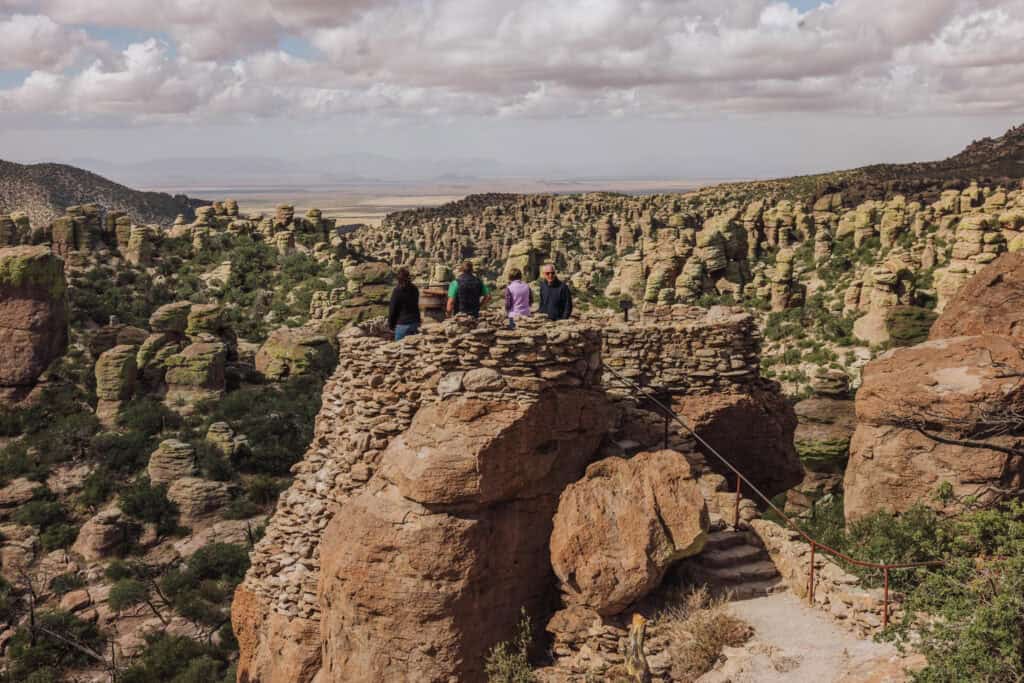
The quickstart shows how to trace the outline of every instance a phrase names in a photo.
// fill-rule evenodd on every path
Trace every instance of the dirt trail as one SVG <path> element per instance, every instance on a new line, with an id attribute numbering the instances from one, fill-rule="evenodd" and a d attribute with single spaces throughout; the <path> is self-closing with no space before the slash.
<path id="1" fill-rule="evenodd" d="M 755 636 L 741 648 L 726 648 L 726 661 L 715 670 L 699 679 L 699 683 L 831 683 L 895 683 L 907 680 L 902 671 L 904 661 L 893 646 L 859 638 L 830 620 L 827 616 L 805 605 L 790 593 L 784 592 L 765 597 L 730 603 L 730 610 L 755 628 Z"/>

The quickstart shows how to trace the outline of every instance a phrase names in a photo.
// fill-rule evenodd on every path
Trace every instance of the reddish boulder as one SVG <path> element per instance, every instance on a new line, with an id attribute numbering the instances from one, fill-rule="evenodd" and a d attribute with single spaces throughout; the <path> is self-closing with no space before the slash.
<path id="1" fill-rule="evenodd" d="M 990 334 L 1012 336 L 1024 336 L 1024 251 L 1005 253 L 984 268 L 958 290 L 956 295 L 945 307 L 942 314 L 934 323 L 929 334 L 930 340 L 959 336 Z"/>
<path id="2" fill-rule="evenodd" d="M 744 393 L 723 392 L 704 395 L 688 395 L 677 398 L 673 404 L 676 411 L 692 429 L 742 472 L 770 498 L 800 483 L 805 473 L 792 443 L 797 422 L 793 408 L 779 392 L 777 384 L 765 382 Z M 720 469 L 717 459 L 708 454 L 707 461 L 713 469 Z"/>
<path id="3" fill-rule="evenodd" d="M 1020 492 L 1024 481 L 1024 462 L 1002 449 L 1020 449 L 1022 438 L 1009 434 L 994 434 L 993 423 L 1002 414 L 1024 410 L 1024 390 L 1019 379 L 1024 370 L 1024 338 L 985 335 L 937 340 L 888 352 L 864 367 L 862 385 L 856 397 L 857 428 L 851 441 L 850 457 L 844 479 L 846 518 L 855 519 L 878 509 L 902 511 L 919 502 L 951 512 L 961 509 L 966 496 L 984 505 Z M 936 495 L 941 484 L 949 484 L 952 495 L 940 500 Z"/>
<path id="4" fill-rule="evenodd" d="M 570 388 L 529 400 L 460 398 L 426 406 L 417 413 L 410 428 L 384 451 L 380 472 L 364 490 L 346 502 L 328 525 L 321 546 L 322 672 L 332 680 L 484 681 L 484 657 L 493 644 L 512 637 L 522 607 L 542 625 L 558 591 L 547 548 L 560 492 L 581 475 L 597 448 L 611 416 L 604 394 Z"/>
<path id="5" fill-rule="evenodd" d="M 0 387 L 30 387 L 48 366 L 65 352 L 68 339 L 68 316 L 63 268 L 63 261 L 55 256 L 45 246 L 19 246 L 0 249 L 0 348 L 3 352 L 0 362 Z"/>
<path id="6" fill-rule="evenodd" d="M 589 606 L 601 615 L 617 614 L 655 589 L 674 562 L 699 552 L 703 547 L 709 525 L 708 510 L 701 490 L 685 457 L 673 450 L 641 453 L 630 459 L 611 457 L 589 465 L 584 478 L 570 485 L 561 495 L 550 543 L 551 562 L 559 579 L 566 604 Z"/>

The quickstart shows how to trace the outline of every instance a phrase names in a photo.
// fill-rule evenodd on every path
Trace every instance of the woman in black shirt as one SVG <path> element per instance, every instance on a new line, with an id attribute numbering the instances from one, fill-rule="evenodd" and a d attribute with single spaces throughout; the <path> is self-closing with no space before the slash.
<path id="1" fill-rule="evenodd" d="M 407 268 L 400 268 L 397 273 L 397 284 L 393 291 L 389 306 L 388 324 L 390 329 L 394 331 L 394 337 L 397 342 L 406 336 L 417 333 L 421 320 L 419 308 L 419 295 L 418 288 L 412 283 L 410 274 Z"/>

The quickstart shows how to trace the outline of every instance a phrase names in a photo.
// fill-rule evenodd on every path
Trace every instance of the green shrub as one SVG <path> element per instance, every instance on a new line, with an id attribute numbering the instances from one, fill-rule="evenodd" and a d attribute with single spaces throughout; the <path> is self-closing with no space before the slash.
<path id="1" fill-rule="evenodd" d="M 238 520 L 250 518 L 261 513 L 262 509 L 261 507 L 246 497 L 239 497 L 232 500 L 222 511 L 222 515 L 225 519 Z"/>
<path id="2" fill-rule="evenodd" d="M 247 496 L 250 500 L 259 505 L 270 505 L 275 503 L 285 484 L 272 477 L 265 475 L 256 475 L 250 479 L 246 485 Z"/>
<path id="3" fill-rule="evenodd" d="M 50 589 L 59 596 L 81 588 L 86 585 L 85 579 L 77 572 L 68 572 L 57 576 L 50 582 Z"/>
<path id="4" fill-rule="evenodd" d="M 162 535 L 170 534 L 177 529 L 178 511 L 177 506 L 167 498 L 166 493 L 167 488 L 164 484 L 152 485 L 148 478 L 142 477 L 126 487 L 121 494 L 121 509 L 127 515 L 143 522 L 148 522 L 156 524 L 158 533 Z"/>
<path id="5" fill-rule="evenodd" d="M 157 681 L 171 683 L 215 683 L 226 679 L 228 671 L 233 668 L 227 663 L 227 654 L 224 650 L 203 644 L 185 636 L 180 636 L 158 633 L 151 633 L 146 635 L 146 647 L 130 668 L 121 673 L 118 680 L 122 683 L 152 683 Z"/>
<path id="6" fill-rule="evenodd" d="M 304 448 L 312 439 L 315 416 L 320 410 L 322 380 L 314 376 L 297 376 L 275 386 L 271 384 L 245 388 L 230 393 L 219 401 L 208 401 L 200 405 L 199 411 L 208 416 L 208 422 L 225 421 L 232 425 L 238 432 L 246 434 L 250 445 L 248 451 L 238 457 L 236 465 L 240 471 L 245 472 L 284 475 L 288 474 L 292 465 L 301 459 Z"/>
<path id="7" fill-rule="evenodd" d="M 123 578 L 115 583 L 110 590 L 108 598 L 108 603 L 110 607 L 116 611 L 120 611 L 148 601 L 149 590 L 145 583 L 137 579 L 131 578 Z"/>
<path id="8" fill-rule="evenodd" d="M 236 477 L 236 473 L 230 462 L 217 447 L 205 440 L 201 440 L 193 444 L 196 450 L 196 460 L 203 477 L 217 481 L 229 481 Z"/>
<path id="9" fill-rule="evenodd" d="M 885 322 L 894 346 L 912 346 L 927 340 L 932 325 L 937 318 L 937 314 L 933 311 L 925 308 L 910 306 L 898 306 L 890 309 Z"/>
<path id="10" fill-rule="evenodd" d="M 84 482 L 78 498 L 79 503 L 90 508 L 98 507 L 107 501 L 113 493 L 114 487 L 114 481 L 112 473 L 104 467 L 100 467 L 88 475 Z"/>
<path id="11" fill-rule="evenodd" d="M 32 633 L 28 624 L 21 625 L 8 644 L 9 672 L 13 681 L 24 681 L 34 674 L 42 675 L 55 672 L 59 674 L 69 668 L 86 665 L 95 662 L 92 658 L 65 641 L 69 640 L 97 652 L 105 651 L 102 635 L 96 625 L 79 619 L 74 615 L 60 611 L 37 613 L 38 628 Z M 47 632 L 57 633 L 61 638 L 56 637 Z M 62 676 L 54 680 L 63 680 Z"/>
<path id="12" fill-rule="evenodd" d="M 19 523 L 34 526 L 40 529 L 46 529 L 52 525 L 65 522 L 67 518 L 66 512 L 60 503 L 52 500 L 48 500 L 37 498 L 21 505 L 13 512 L 12 519 Z M 37 495 L 48 495 L 46 491 L 37 488 Z"/>
<path id="13" fill-rule="evenodd" d="M 48 528 L 40 534 L 40 543 L 43 549 L 48 552 L 59 549 L 65 549 L 71 546 L 76 540 L 79 530 L 77 525 L 62 523 L 58 523 Z"/>
<path id="14" fill-rule="evenodd" d="M 148 397 L 130 401 L 118 417 L 117 424 L 123 429 L 136 432 L 148 436 L 153 436 L 159 434 L 166 429 L 175 429 L 180 427 L 182 421 L 181 417 L 158 400 Z"/>
<path id="15" fill-rule="evenodd" d="M 521 609 L 521 617 L 514 640 L 500 642 L 489 651 L 485 661 L 485 671 L 488 678 L 488 683 L 533 683 L 536 679 L 529 661 L 529 652 L 533 638 L 531 621 L 525 610 Z"/>
<path id="16" fill-rule="evenodd" d="M 244 548 L 232 544 L 214 543 L 203 547 L 190 558 L 185 568 L 169 571 L 161 581 L 162 590 L 178 612 L 194 622 L 216 626 L 226 621 L 230 613 L 230 603 L 234 590 L 241 581 L 249 565 L 248 552 Z"/>
<path id="17" fill-rule="evenodd" d="M 155 439 L 139 431 L 132 430 L 124 432 L 107 432 L 96 435 L 91 441 L 90 448 L 93 459 L 100 463 L 110 471 L 120 474 L 128 474 L 136 471 L 148 462 L 148 458 L 157 445 Z"/>

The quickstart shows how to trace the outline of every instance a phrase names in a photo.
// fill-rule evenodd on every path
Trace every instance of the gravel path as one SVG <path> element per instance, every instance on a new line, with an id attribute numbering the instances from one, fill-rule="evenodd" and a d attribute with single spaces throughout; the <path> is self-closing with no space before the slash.
<path id="1" fill-rule="evenodd" d="M 742 647 L 725 649 L 726 662 L 700 679 L 700 683 L 775 683 L 816 683 L 872 681 L 877 683 L 903 681 L 901 658 L 893 646 L 859 638 L 836 624 L 823 614 L 808 607 L 790 593 L 784 592 L 764 597 L 730 603 L 730 610 L 755 628 L 755 636 Z"/>

